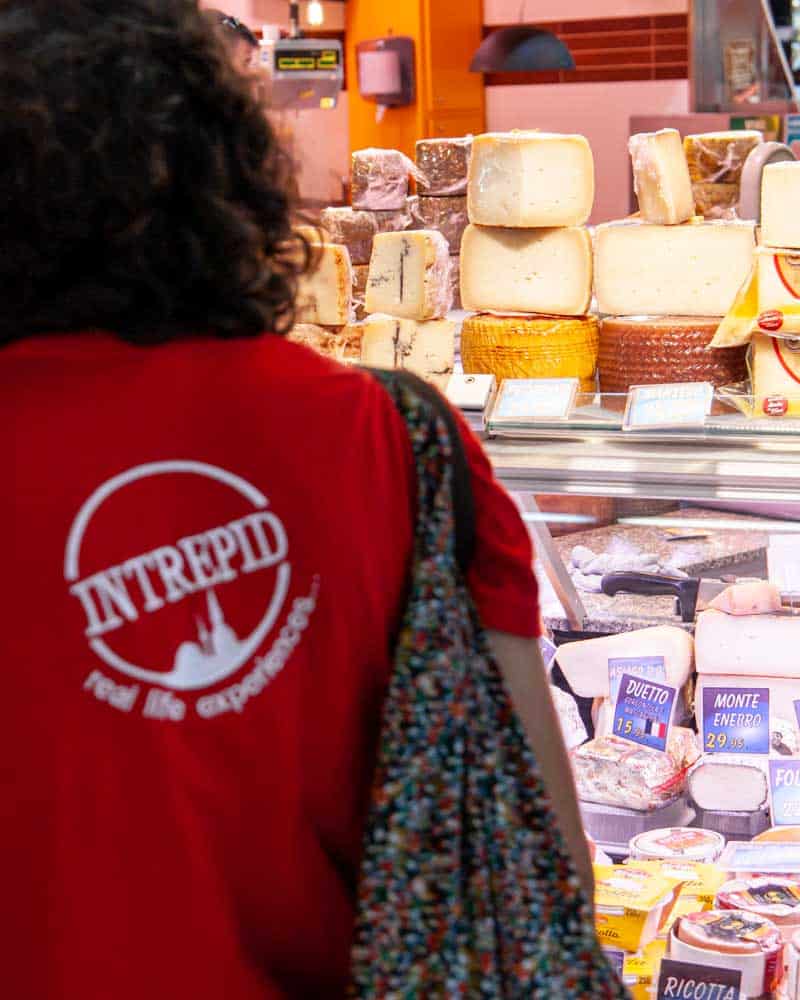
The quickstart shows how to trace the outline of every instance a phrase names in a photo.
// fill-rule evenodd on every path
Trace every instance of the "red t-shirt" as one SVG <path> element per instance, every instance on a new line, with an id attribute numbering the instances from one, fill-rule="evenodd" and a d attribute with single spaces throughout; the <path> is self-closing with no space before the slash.
<path id="1" fill-rule="evenodd" d="M 33 338 L 0 348 L 0 446 L 10 472 L 0 496 L 3 706 L 3 880 L 2 993 L 17 1000 L 140 1000 L 144 997 L 241 1000 L 341 996 L 346 983 L 355 883 L 379 722 L 410 561 L 415 482 L 407 431 L 387 395 L 367 374 L 332 363 L 277 337 L 226 341 L 206 337 L 142 349 L 100 334 Z M 496 484 L 478 441 L 465 429 L 477 509 L 477 551 L 469 583 L 486 626 L 528 637 L 537 634 L 538 610 L 529 539 L 512 501 Z"/>

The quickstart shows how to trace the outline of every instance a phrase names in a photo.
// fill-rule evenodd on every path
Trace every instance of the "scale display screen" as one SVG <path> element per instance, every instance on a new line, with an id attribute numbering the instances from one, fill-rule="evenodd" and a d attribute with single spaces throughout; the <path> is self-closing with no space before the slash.
<path id="1" fill-rule="evenodd" d="M 324 71 L 336 71 L 341 65 L 341 50 L 337 48 L 320 48 L 287 51 L 276 47 L 275 56 L 275 70 L 281 73 Z"/>

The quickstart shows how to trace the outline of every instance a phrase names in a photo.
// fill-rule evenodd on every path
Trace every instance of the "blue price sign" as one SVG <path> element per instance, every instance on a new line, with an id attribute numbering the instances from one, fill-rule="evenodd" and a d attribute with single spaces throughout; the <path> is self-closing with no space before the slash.
<path id="1" fill-rule="evenodd" d="M 800 760 L 774 760 L 769 760 L 770 770 L 771 804 L 772 820 L 774 826 L 795 826 L 800 824 Z"/>
<path id="2" fill-rule="evenodd" d="M 645 657 L 629 657 L 609 658 L 608 662 L 610 698 L 611 702 L 615 704 L 618 697 L 621 679 L 624 674 L 635 676 L 659 682 L 666 682 L 666 672 L 664 656 L 647 656 Z"/>
<path id="3" fill-rule="evenodd" d="M 660 1000 L 716 1000 L 740 1000 L 742 971 L 706 966 L 665 958 L 661 963 L 656 998 Z"/>
<path id="4" fill-rule="evenodd" d="M 676 695 L 676 688 L 624 673 L 621 679 L 615 711 L 613 732 L 617 736 L 656 750 L 665 751 Z"/>
<path id="5" fill-rule="evenodd" d="M 703 690 L 703 748 L 706 753 L 768 754 L 770 749 L 770 714 L 769 705 L 770 693 L 768 688 L 709 688 Z"/>

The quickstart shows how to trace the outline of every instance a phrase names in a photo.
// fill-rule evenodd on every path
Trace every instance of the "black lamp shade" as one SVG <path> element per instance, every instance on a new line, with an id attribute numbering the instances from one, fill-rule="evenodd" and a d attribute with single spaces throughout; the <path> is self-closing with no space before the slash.
<path id="1" fill-rule="evenodd" d="M 473 72 L 530 72 L 575 69 L 575 63 L 567 46 L 551 32 L 520 25 L 496 30 L 486 37 L 474 56 L 469 69 Z"/>

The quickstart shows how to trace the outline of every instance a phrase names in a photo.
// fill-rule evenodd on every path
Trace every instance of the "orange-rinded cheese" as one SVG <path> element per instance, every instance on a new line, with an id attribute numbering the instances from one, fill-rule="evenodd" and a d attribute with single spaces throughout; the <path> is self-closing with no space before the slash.
<path id="1" fill-rule="evenodd" d="M 709 345 L 720 323 L 719 317 L 641 316 L 637 317 L 607 317 L 601 322 L 598 365 L 601 391 L 608 393 L 626 393 L 631 385 L 705 381 L 720 386 L 744 381 L 747 376 L 747 347 L 709 350 Z"/>
<path id="2" fill-rule="evenodd" d="M 499 317 L 488 314 L 470 316 L 464 321 L 461 334 L 461 354 L 464 371 L 471 374 L 491 373 L 499 380 L 506 378 L 542 378 L 579 377 L 581 391 L 593 392 L 598 342 L 598 323 L 595 317 L 568 318 L 554 317 Z"/>

